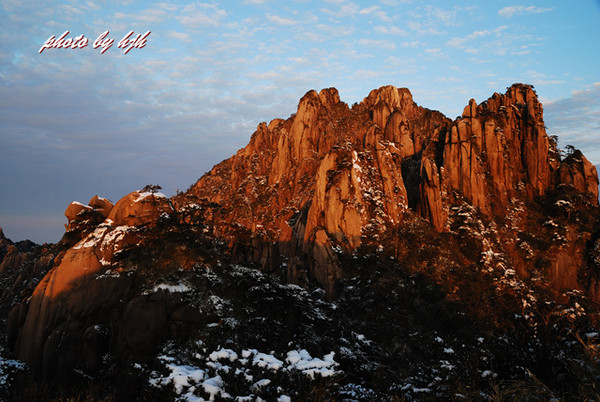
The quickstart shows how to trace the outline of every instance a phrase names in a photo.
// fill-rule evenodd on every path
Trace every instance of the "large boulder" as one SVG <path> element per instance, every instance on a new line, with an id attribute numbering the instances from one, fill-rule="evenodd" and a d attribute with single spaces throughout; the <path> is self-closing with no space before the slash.
<path id="1" fill-rule="evenodd" d="M 119 226 L 130 226 L 151 225 L 155 223 L 161 214 L 174 211 L 168 199 L 162 193 L 135 191 L 120 199 L 111 210 L 107 217 L 111 222 L 112 225 Z"/>
<path id="2" fill-rule="evenodd" d="M 574 187 L 577 191 L 591 195 L 590 199 L 596 206 L 598 203 L 598 186 L 599 182 L 596 168 L 579 150 L 575 150 L 560 164 L 560 183 Z"/>
<path id="3" fill-rule="evenodd" d="M 92 212 L 94 208 L 88 205 L 85 205 L 77 201 L 72 201 L 68 206 L 64 214 L 69 222 L 82 219 L 82 216 L 87 212 Z"/>
<path id="4" fill-rule="evenodd" d="M 95 195 L 88 203 L 94 210 L 102 214 L 106 218 L 109 214 L 113 207 L 113 204 L 108 199 Z"/>

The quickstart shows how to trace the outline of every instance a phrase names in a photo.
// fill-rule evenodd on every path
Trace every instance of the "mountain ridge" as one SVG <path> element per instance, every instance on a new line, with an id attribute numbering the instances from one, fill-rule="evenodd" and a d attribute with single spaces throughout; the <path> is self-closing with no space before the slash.
<path id="1" fill-rule="evenodd" d="M 328 250 L 336 243 L 349 253 L 360 246 L 367 225 L 379 232 L 399 226 L 403 216 L 412 211 L 429 221 L 438 232 L 448 231 L 449 205 L 465 201 L 489 216 L 503 215 L 514 200 L 521 199 L 528 202 L 554 188 L 565 185 L 592 196 L 592 204 L 597 206 L 598 184 L 597 172 L 582 154 L 561 160 L 556 144 L 545 133 L 542 107 L 532 87 L 524 84 L 513 84 L 503 96 L 496 93 L 478 106 L 472 99 L 460 117 L 452 121 L 441 114 L 415 105 L 408 89 L 387 86 L 374 90 L 360 103 L 348 108 L 334 88 L 308 92 L 299 102 L 298 111 L 287 120 L 276 119 L 259 125 L 247 146 L 203 176 L 186 194 L 203 198 L 227 208 L 230 212 L 224 223 L 233 221 L 250 231 L 250 236 L 263 237 L 265 241 L 291 242 L 304 252 L 314 243 Z M 317 266 L 329 266 L 324 272 L 315 271 L 314 276 L 330 292 L 335 291 L 327 277 L 339 278 L 340 273 L 333 262 L 336 255 L 319 250 Z M 293 229 L 288 222 L 308 205 L 304 226 Z M 265 255 L 252 257 L 268 265 Z M 267 254 L 287 254 L 267 250 Z"/>
<path id="2" fill-rule="evenodd" d="M 210 307 L 216 293 L 235 306 L 241 301 L 271 309 L 262 299 L 304 304 L 314 296 L 330 305 L 328 315 L 335 316 L 335 300 L 345 303 L 338 319 L 380 326 L 377 315 L 398 321 L 412 309 L 419 311 L 420 297 L 431 298 L 427 315 L 442 304 L 446 323 L 463 314 L 483 329 L 507 335 L 514 327 L 536 332 L 542 318 L 549 322 L 555 319 L 561 324 L 548 337 L 562 343 L 566 327 L 598 328 L 600 293 L 600 242 L 597 171 L 580 151 L 573 149 L 562 155 L 553 139 L 546 134 L 541 103 L 531 85 L 514 84 L 503 94 L 496 93 L 479 105 L 472 99 L 459 118 L 454 120 L 415 104 L 408 89 L 387 86 L 371 91 L 363 101 L 348 107 L 334 88 L 308 92 L 300 100 L 296 114 L 259 125 L 246 146 L 205 174 L 185 192 L 166 198 L 155 185 L 128 194 L 114 204 L 96 195 L 85 205 L 74 201 L 66 208 L 66 233 L 56 245 L 14 245 L 0 233 L 0 277 L 7 290 L 2 300 L 8 344 L 16 357 L 26 362 L 34 378 L 54 381 L 107 372 L 106 355 L 126 366 L 132 362 L 153 362 L 161 344 L 217 335 L 223 319 L 255 326 L 243 307 L 231 310 Z M 380 339 L 377 345 L 393 355 L 399 350 L 386 347 L 406 341 L 389 334 L 395 340 Z M 379 313 L 355 318 L 361 302 Z M 281 322 L 278 331 L 288 341 L 300 342 Z M 386 311 L 388 300 L 404 304 L 394 314 Z M 330 317 L 321 323 L 331 334 L 350 329 L 329 327 Z M 550 382 L 551 376 L 542 365 L 534 368 Z M 402 296 L 402 288 L 417 297 L 414 303 Z M 297 315 L 309 329 L 312 315 Z M 245 290 L 259 293 L 261 300 L 248 299 Z M 272 279 L 266 279 L 245 266 L 257 268 Z M 429 334 L 444 328 L 425 324 Z M 227 284 L 221 294 L 214 287 L 220 281 Z M 401 374 L 390 374 L 386 381 L 397 381 Z M 392 364 L 389 373 L 405 372 Z M 351 371 L 355 360 L 348 359 L 346 369 Z M 289 288 L 272 282 L 301 286 Z M 560 370 L 559 360 L 550 366 Z"/>

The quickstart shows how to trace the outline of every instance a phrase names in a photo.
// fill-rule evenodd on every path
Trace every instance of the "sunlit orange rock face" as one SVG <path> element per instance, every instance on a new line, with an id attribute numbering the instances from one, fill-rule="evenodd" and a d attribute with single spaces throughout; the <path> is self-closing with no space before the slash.
<path id="1" fill-rule="evenodd" d="M 557 185 L 556 174 L 560 164 L 555 151 L 550 146 L 549 139 L 545 131 L 542 108 L 532 88 L 523 86 L 513 86 L 503 95 L 495 94 L 479 107 L 473 99 L 465 109 L 461 118 L 456 121 L 446 136 L 443 157 L 443 166 L 445 170 L 445 178 L 452 189 L 459 189 L 476 206 L 488 214 L 493 209 L 500 214 L 505 209 L 517 191 L 523 191 L 529 199 L 545 193 L 549 187 Z"/>
<path id="2" fill-rule="evenodd" d="M 334 254 L 314 250 L 329 249 L 335 245 L 349 252 L 399 226 L 416 212 L 440 232 L 448 231 L 450 207 L 464 201 L 489 217 L 502 216 L 514 207 L 516 200 L 533 200 L 565 184 L 590 195 L 591 202 L 597 204 L 598 180 L 595 168 L 584 157 L 561 160 L 555 145 L 548 136 L 544 124 L 542 106 L 531 86 L 515 84 L 504 94 L 496 94 L 479 105 L 472 99 L 454 122 L 441 114 L 415 105 L 409 89 L 386 86 L 372 91 L 361 103 L 348 107 L 333 88 L 309 92 L 300 100 L 297 113 L 286 120 L 277 119 L 268 124 L 261 122 L 247 146 L 232 157 L 216 166 L 196 183 L 189 193 L 219 204 L 222 208 L 217 233 L 232 243 L 240 242 L 239 227 L 245 228 L 253 246 L 249 259 L 268 265 L 269 256 L 278 255 L 289 258 L 289 279 L 297 282 L 305 269 L 327 289 L 333 291 L 333 283 L 342 275 Z M 299 261 L 300 254 L 307 255 L 308 261 Z M 278 243 L 277 250 L 264 244 Z"/>
<path id="3" fill-rule="evenodd" d="M 161 194 L 157 195 L 150 192 L 144 192 L 134 191 L 119 200 L 111 210 L 107 217 L 115 226 L 137 226 L 150 224 L 156 221 L 161 214 L 165 212 L 171 212 L 172 208 L 169 203 L 168 199 Z"/>
<path id="4" fill-rule="evenodd" d="M 67 325 L 70 316 L 76 316 L 83 311 L 90 311 L 106 308 L 108 300 L 119 296 L 119 291 L 123 291 L 120 284 L 112 289 L 104 282 L 95 280 L 113 266 L 113 258 L 117 252 L 140 240 L 135 230 L 141 226 L 153 225 L 162 213 L 172 211 L 169 201 L 161 194 L 146 193 L 135 191 L 122 198 L 114 206 L 107 200 L 94 197 L 87 206 L 75 202 L 70 204 L 65 213 L 71 225 L 84 217 L 87 212 L 100 210 L 102 215 L 107 215 L 107 219 L 96 227 L 86 236 L 63 254 L 58 265 L 51 269 L 34 290 L 26 310 L 19 314 L 26 315 L 16 349 L 20 358 L 32 365 L 35 370 L 40 371 L 40 355 L 48 343 L 48 339 L 57 336 L 57 327 L 63 322 Z"/>

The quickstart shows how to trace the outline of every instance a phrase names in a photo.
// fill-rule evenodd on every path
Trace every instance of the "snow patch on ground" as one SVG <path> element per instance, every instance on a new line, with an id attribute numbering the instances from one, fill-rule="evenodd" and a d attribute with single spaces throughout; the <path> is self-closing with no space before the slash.
<path id="1" fill-rule="evenodd" d="M 339 364 L 334 360 L 335 352 L 328 353 L 322 358 L 312 357 L 306 349 L 288 351 L 284 361 L 274 356 L 274 352 L 264 353 L 254 349 L 245 349 L 239 352 L 226 348 L 220 348 L 206 355 L 195 354 L 194 359 L 181 363 L 174 357 L 167 355 L 162 355 L 158 358 L 169 372 L 165 375 L 154 371 L 150 373 L 149 384 L 158 388 L 166 386 L 172 386 L 179 400 L 192 401 L 204 401 L 207 393 L 210 401 L 221 398 L 243 401 L 253 401 L 262 400 L 258 396 L 271 385 L 270 372 L 277 376 L 284 373 L 299 372 L 313 380 L 318 376 L 329 377 L 339 373 L 334 369 Z M 232 396 L 227 391 L 227 385 L 224 380 L 230 376 L 230 371 L 245 381 L 247 388 L 242 396 Z M 277 389 L 279 396 L 277 400 L 283 402 L 291 400 L 289 396 L 281 394 L 283 390 Z"/>
<path id="2" fill-rule="evenodd" d="M 261 368 L 265 368 L 269 370 L 276 371 L 282 367 L 284 363 L 280 360 L 270 354 L 262 353 L 255 350 L 250 350 L 254 355 L 253 361 L 253 365 Z"/>
<path id="3" fill-rule="evenodd" d="M 191 290 L 191 288 L 185 284 L 181 283 L 177 284 L 167 284 L 163 283 L 157 285 L 153 288 L 152 292 L 156 292 L 159 290 L 164 290 L 171 293 L 183 293 L 187 292 Z"/>
<path id="4" fill-rule="evenodd" d="M 335 352 L 332 352 L 324 356 L 323 359 L 314 358 L 304 349 L 298 351 L 294 350 L 288 352 L 286 360 L 289 364 L 288 369 L 296 369 L 301 371 L 306 375 L 314 379 L 317 373 L 323 377 L 335 376 L 336 372 L 334 369 L 338 364 L 334 361 Z"/>
<path id="5" fill-rule="evenodd" d="M 209 356 L 208 358 L 213 361 L 217 361 L 221 359 L 225 359 L 230 361 L 231 362 L 232 362 L 238 359 L 238 357 L 237 353 L 230 349 L 221 348 L 220 350 L 212 352 Z"/>

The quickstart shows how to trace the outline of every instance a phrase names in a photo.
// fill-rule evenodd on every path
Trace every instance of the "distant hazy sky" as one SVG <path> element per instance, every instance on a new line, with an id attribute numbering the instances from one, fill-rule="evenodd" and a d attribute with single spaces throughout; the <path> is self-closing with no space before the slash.
<path id="1" fill-rule="evenodd" d="M 384 0 L 369 2 L 340 0 L 320 1 L 303 0 L 277 1 L 261 0 L 200 2 L 98 1 L 41 1 L 1 0 L 0 5 L 0 225 L 12 240 L 57 241 L 64 231 L 64 210 L 72 200 L 87 202 L 95 193 L 117 201 L 120 197 L 147 184 L 160 184 L 168 195 L 188 187 L 213 166 L 246 144 L 258 123 L 294 113 L 300 97 L 309 90 L 335 86 L 348 104 L 361 101 L 372 89 L 388 84 L 409 88 L 418 105 L 439 110 L 454 119 L 472 97 L 481 102 L 515 82 L 533 83 L 543 103 L 549 134 L 559 135 L 562 145 L 571 144 L 582 149 L 594 163 L 600 163 L 600 2 L 591 0 L 518 0 L 486 2 Z M 39 49 L 51 35 L 58 37 L 68 29 L 70 39 L 82 34 L 90 41 L 84 49 L 48 49 L 39 55 Z M 135 35 L 151 31 L 145 47 L 125 54 L 116 44 L 131 29 Z M 92 46 L 97 37 L 107 29 L 115 44 L 103 54 Z"/>

